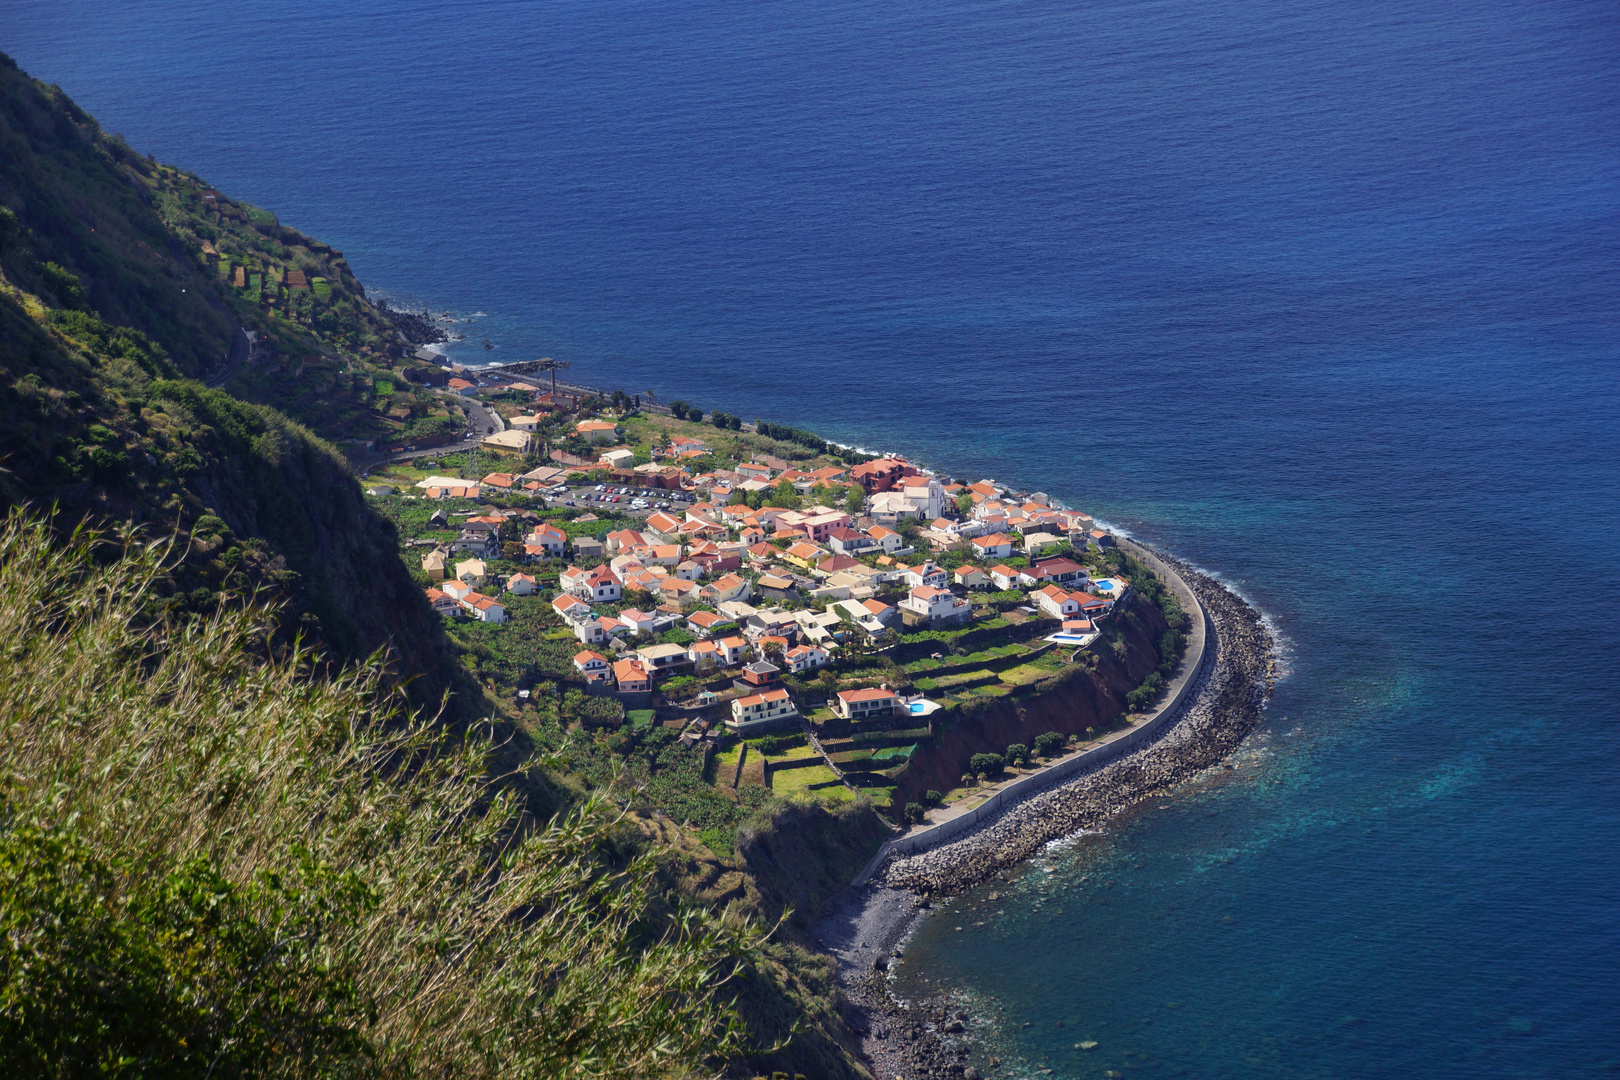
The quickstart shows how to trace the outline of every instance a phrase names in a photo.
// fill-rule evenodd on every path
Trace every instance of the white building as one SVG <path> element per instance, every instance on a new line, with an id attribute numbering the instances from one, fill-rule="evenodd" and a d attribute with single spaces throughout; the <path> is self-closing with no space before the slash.
<path id="1" fill-rule="evenodd" d="M 735 700 L 731 704 L 732 715 L 727 721 L 727 726 L 733 731 L 744 735 L 779 726 L 787 726 L 798 716 L 798 712 L 786 689 L 774 689 Z"/>

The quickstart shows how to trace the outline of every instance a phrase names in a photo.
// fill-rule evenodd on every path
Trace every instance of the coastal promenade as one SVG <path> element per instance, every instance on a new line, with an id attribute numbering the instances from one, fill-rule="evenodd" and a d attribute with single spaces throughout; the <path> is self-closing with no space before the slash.
<path id="1" fill-rule="evenodd" d="M 1120 758 L 1156 739 L 1176 722 L 1215 655 L 1219 643 L 1209 616 L 1196 594 L 1177 571 L 1145 546 L 1120 538 L 1119 545 L 1148 566 L 1173 590 L 1184 610 L 1193 616 L 1186 648 L 1161 704 L 1146 718 L 1032 772 L 996 785 L 983 796 L 973 796 L 934 814 L 929 821 L 885 843 L 851 884 L 856 887 L 864 885 L 890 857 L 916 854 L 952 840 L 1027 799 L 1071 777 Z"/>

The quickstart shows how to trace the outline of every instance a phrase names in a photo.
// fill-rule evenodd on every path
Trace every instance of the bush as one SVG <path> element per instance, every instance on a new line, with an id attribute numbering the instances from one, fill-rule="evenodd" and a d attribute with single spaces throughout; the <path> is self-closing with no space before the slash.
<path id="1" fill-rule="evenodd" d="M 998 774 L 1004 770 L 1005 763 L 1001 755 L 990 753 L 976 753 L 970 758 L 969 767 L 971 775 L 975 778 Z"/>
<path id="2" fill-rule="evenodd" d="M 1058 755 L 1067 744 L 1067 737 L 1059 733 L 1053 732 L 1046 732 L 1036 737 L 1034 741 L 1034 748 L 1036 753 L 1043 757 L 1052 757 Z"/>
<path id="3" fill-rule="evenodd" d="M 924 792 L 922 799 L 925 804 L 932 806 L 936 806 L 942 803 L 944 798 L 943 794 L 939 791 L 930 789 Z"/>
<path id="4" fill-rule="evenodd" d="M 1158 697 L 1164 689 L 1164 681 L 1156 670 L 1148 675 L 1141 685 L 1127 694 L 1127 705 L 1133 711 L 1140 711 L 1151 705 Z"/>

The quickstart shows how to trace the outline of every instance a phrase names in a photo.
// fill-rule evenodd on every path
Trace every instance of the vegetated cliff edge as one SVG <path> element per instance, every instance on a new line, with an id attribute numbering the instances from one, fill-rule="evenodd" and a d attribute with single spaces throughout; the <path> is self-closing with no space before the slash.
<path id="1" fill-rule="evenodd" d="M 335 450 L 277 411 L 186 381 L 226 363 L 234 324 L 213 285 L 178 248 L 136 166 L 152 164 L 105 134 L 58 90 L 35 83 L 0 55 L 0 506 L 58 507 L 58 525 L 139 523 L 150 537 L 178 534 L 182 556 L 172 573 L 164 606 L 204 612 L 225 595 L 264 590 L 285 604 L 282 630 L 327 645 L 335 659 L 354 660 L 386 646 L 398 674 L 412 676 L 418 702 L 431 703 L 461 678 L 441 625 L 399 559 L 393 526 L 369 510 L 357 482 Z"/>

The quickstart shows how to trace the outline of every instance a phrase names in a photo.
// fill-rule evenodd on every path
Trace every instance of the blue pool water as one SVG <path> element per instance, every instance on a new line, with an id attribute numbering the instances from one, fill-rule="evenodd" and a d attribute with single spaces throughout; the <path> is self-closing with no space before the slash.
<path id="1" fill-rule="evenodd" d="M 470 318 L 457 356 L 564 357 L 583 380 L 803 426 L 958 471 L 1044 490 L 1222 573 L 1271 614 L 1291 672 L 1233 774 L 1168 796 L 1102 837 L 1086 840 L 935 920 L 911 948 L 900 979 L 960 988 L 986 1017 L 1008 1074 L 1240 1077 L 1588 1077 L 1613 1074 L 1620 1037 L 1620 339 L 1620 23 L 1611 4 L 1582 0 L 1257 0 L 1120 0 L 786 5 L 728 2 L 198 4 L 62 0 L 6 6 L 0 45 L 131 141 L 337 245 L 370 286 Z"/>

